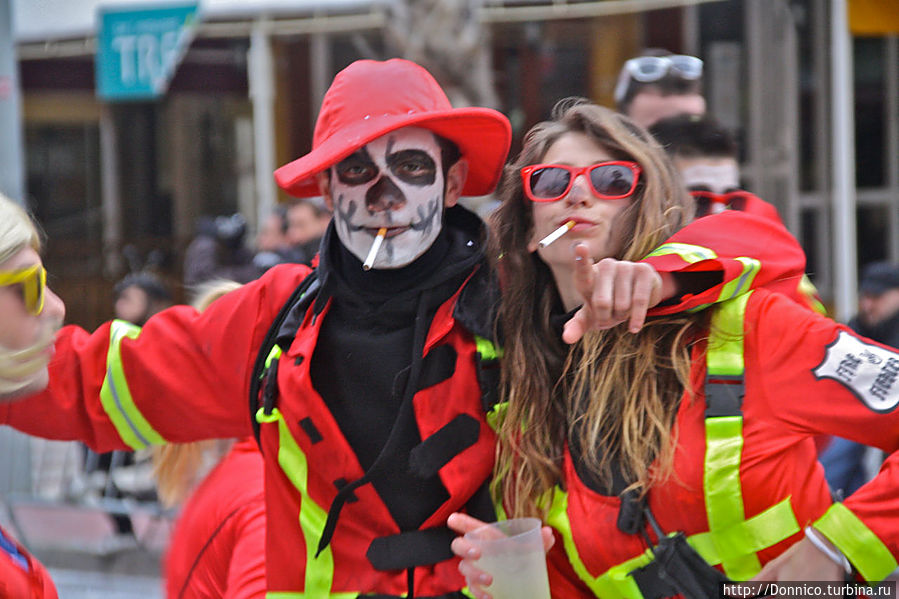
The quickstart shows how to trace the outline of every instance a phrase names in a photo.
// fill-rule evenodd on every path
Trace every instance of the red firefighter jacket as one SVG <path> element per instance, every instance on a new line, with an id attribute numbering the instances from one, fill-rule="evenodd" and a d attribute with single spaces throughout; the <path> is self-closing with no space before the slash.
<path id="1" fill-rule="evenodd" d="M 215 302 L 201 314 L 186 306 L 176 306 L 153 316 L 141 330 L 118 321 L 105 324 L 92 334 L 71 325 L 59 333 L 47 391 L 0 408 L 0 420 L 28 433 L 56 439 L 80 439 L 99 452 L 122 448 L 140 449 L 148 444 L 249 436 L 252 432 L 247 400 L 252 367 L 265 336 L 278 311 L 310 270 L 302 265 L 283 265 Z M 328 316 L 328 306 L 317 317 L 308 312 L 290 348 L 280 357 L 278 375 L 279 398 L 276 411 L 261 428 L 268 532 L 266 547 L 268 591 L 282 593 L 279 599 L 311 592 L 354 595 L 363 592 L 403 596 L 409 588 L 406 571 L 375 569 L 372 559 L 387 567 L 408 551 L 393 519 L 371 485 L 360 486 L 343 508 L 329 547 L 315 556 L 329 506 L 339 487 L 362 476 L 360 464 L 310 380 L 309 365 L 321 324 Z M 451 376 L 417 392 L 413 399 L 414 414 L 423 444 L 441 445 L 460 422 L 477 439 L 436 471 L 450 498 L 421 526 L 422 530 L 442 526 L 449 514 L 463 508 L 492 471 L 494 437 L 485 419 L 477 373 L 475 338 L 453 315 L 459 291 L 437 310 L 427 333 L 424 357 L 440 347 L 453 356 Z M 678 234 L 671 249 L 662 248 L 648 259 L 661 271 L 704 271 L 721 273 L 722 283 L 663 308 L 667 311 L 700 308 L 757 286 L 800 278 L 805 264 L 803 253 L 787 230 L 769 221 L 737 212 L 699 219 Z M 420 596 L 439 595 L 462 588 L 464 581 L 451 558 L 434 565 L 415 569 L 415 591 Z"/>
<path id="2" fill-rule="evenodd" d="M 779 533 L 774 525 L 760 526 L 761 536 L 778 534 L 763 540 L 733 530 L 725 545 L 727 549 L 757 543 L 759 561 L 762 566 L 801 538 L 803 528 L 813 524 L 842 551 L 865 580 L 879 581 L 896 569 L 899 552 L 899 499 L 895 493 L 899 480 L 899 411 L 899 351 L 858 336 L 846 327 L 803 308 L 780 295 L 758 289 L 749 299 L 744 320 L 745 395 L 742 405 L 742 447 L 738 472 L 746 522 L 785 500 L 796 520 Z M 567 500 L 563 521 L 571 525 L 568 543 L 557 541 L 550 555 L 551 580 L 555 597 L 592 596 L 571 564 L 580 559 L 590 577 L 597 578 L 646 551 L 647 545 L 639 534 L 624 534 L 617 526 L 620 498 L 595 493 L 579 478 L 570 454 L 566 454 L 563 472 L 565 493 L 557 492 L 557 500 Z M 677 443 L 672 477 L 648 492 L 649 507 L 664 533 L 684 532 L 688 538 L 710 530 L 703 487 L 704 457 L 707 452 L 704 343 L 696 345 L 691 376 L 693 396 L 685 394 L 676 417 Z M 891 454 L 879 475 L 839 505 L 833 503 L 812 439 L 820 433 L 834 434 L 881 448 Z M 777 518 L 779 527 L 789 520 L 782 510 Z"/>
<path id="3" fill-rule="evenodd" d="M 264 599 L 266 591 L 265 566 L 265 520 L 263 460 L 254 439 L 246 439 L 235 444 L 191 494 L 180 513 L 169 541 L 165 564 L 166 596 L 170 599 Z"/>

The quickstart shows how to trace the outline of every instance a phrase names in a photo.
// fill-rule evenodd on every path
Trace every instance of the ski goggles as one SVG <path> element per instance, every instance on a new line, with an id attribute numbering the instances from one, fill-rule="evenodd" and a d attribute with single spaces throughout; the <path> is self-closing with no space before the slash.
<path id="1" fill-rule="evenodd" d="M 42 265 L 38 264 L 26 268 L 8 271 L 0 271 L 0 286 L 8 286 L 19 285 L 26 308 L 31 315 L 38 315 L 42 312 L 44 305 L 46 285 L 46 271 Z"/>
<path id="2" fill-rule="evenodd" d="M 695 56 L 685 55 L 670 55 L 668 56 L 645 56 L 633 58 L 625 62 L 614 93 L 616 101 L 620 103 L 626 95 L 630 79 L 643 83 L 650 83 L 658 81 L 670 73 L 691 81 L 701 79 L 703 72 L 703 61 Z"/>
<path id="3" fill-rule="evenodd" d="M 694 199 L 696 208 L 695 213 L 695 218 L 707 215 L 721 212 L 728 208 L 736 210 L 745 210 L 745 206 L 750 194 L 746 191 L 738 190 L 720 194 L 706 190 L 696 189 L 689 192 Z"/>
<path id="4" fill-rule="evenodd" d="M 559 200 L 569 192 L 578 176 L 585 174 L 593 193 L 598 199 L 609 200 L 623 199 L 631 195 L 636 188 L 642 170 L 637 163 L 629 161 L 607 161 L 584 167 L 576 167 L 558 164 L 544 164 L 530 165 L 521 169 L 521 173 L 525 194 L 533 202 L 551 202 Z"/>
<path id="5" fill-rule="evenodd" d="M 632 78 L 640 82 L 646 83 L 658 81 L 668 74 L 672 73 L 685 79 L 696 80 L 702 76 L 703 70 L 703 61 L 695 56 L 685 55 L 671 55 L 667 56 L 646 56 L 633 58 L 626 61 L 624 67 Z"/>

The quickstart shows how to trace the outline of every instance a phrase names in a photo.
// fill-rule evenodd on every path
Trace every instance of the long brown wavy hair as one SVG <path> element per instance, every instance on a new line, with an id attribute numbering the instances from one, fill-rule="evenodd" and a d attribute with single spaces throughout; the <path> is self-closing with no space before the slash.
<path id="1" fill-rule="evenodd" d="M 636 161 L 643 171 L 632 201 L 614 225 L 623 232 L 623 244 L 615 259 L 638 261 L 693 218 L 693 204 L 663 149 L 644 131 L 626 117 L 582 99 L 567 99 L 556 105 L 551 120 L 536 125 L 527 134 L 522 151 L 515 162 L 506 167 L 498 193 L 502 204 L 491 217 L 493 250 L 503 282 L 503 300 L 499 318 L 504 337 L 502 389 L 507 405 L 499 422 L 495 491 L 511 515 L 542 515 L 549 490 L 560 480 L 560 465 L 566 440 L 574 441 L 581 450 L 583 463 L 601 480 L 609 484 L 615 462 L 631 486 L 645 492 L 650 485 L 670 475 L 673 459 L 674 417 L 689 375 L 689 342 L 700 317 L 651 318 L 637 336 L 620 326 L 607 331 L 589 333 L 573 347 L 566 346 L 549 319 L 559 302 L 551 269 L 526 247 L 533 230 L 532 207 L 523 192 L 520 169 L 540 162 L 551 145 L 567 132 L 585 133 L 616 159 Z"/>

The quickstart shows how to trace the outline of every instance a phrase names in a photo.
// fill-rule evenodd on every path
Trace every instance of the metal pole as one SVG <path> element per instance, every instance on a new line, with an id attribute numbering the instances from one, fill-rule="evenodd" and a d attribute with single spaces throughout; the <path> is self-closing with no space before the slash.
<path id="1" fill-rule="evenodd" d="M 855 167 L 853 54 L 848 24 L 846 0 L 831 0 L 832 112 L 833 186 L 832 190 L 834 238 L 833 246 L 835 271 L 834 283 L 835 319 L 846 323 L 857 308 L 857 257 Z"/>
<path id="2" fill-rule="evenodd" d="M 275 97 L 272 49 L 268 21 L 264 18 L 254 23 L 251 35 L 247 69 L 248 73 L 249 93 L 253 108 L 254 168 L 256 181 L 257 203 L 256 208 L 257 224 L 261 225 L 276 204 L 276 192 L 273 175 L 275 169 L 274 132 L 274 103 Z"/>
<path id="3" fill-rule="evenodd" d="M 103 262 L 104 273 L 109 277 L 120 277 L 123 269 L 123 262 L 121 252 L 123 232 L 121 197 L 119 189 L 119 147 L 113 110 L 109 104 L 102 104 L 100 110 L 99 128 L 100 138 L 102 214 Z"/>
<path id="4" fill-rule="evenodd" d="M 310 87 L 311 123 L 316 121 L 323 98 L 329 86 L 332 75 L 331 54 L 328 33 L 316 33 L 311 35 L 310 44 Z"/>
<path id="5" fill-rule="evenodd" d="M 25 195 L 22 122 L 21 115 L 21 101 L 13 25 L 11 0 L 0 0 L 0 131 L 4 131 L 0 139 L 0 191 L 15 201 L 24 203 Z"/>
<path id="6" fill-rule="evenodd" d="M 891 191 L 888 203 L 889 225 L 888 258 L 894 262 L 899 261 L 899 113 L 895 112 L 896 108 L 899 104 L 899 69 L 887 69 L 885 74 L 887 88 L 886 92 L 886 110 L 894 110 L 892 115 L 885 113 L 883 118 L 887 129 L 887 150 L 886 154 L 887 174 L 887 186 Z M 893 34 L 886 37 L 886 65 L 899 65 L 899 36 Z"/>

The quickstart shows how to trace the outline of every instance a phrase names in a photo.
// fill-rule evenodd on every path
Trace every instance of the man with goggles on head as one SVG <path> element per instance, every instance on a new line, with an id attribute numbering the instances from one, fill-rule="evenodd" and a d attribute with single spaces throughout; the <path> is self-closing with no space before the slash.
<path id="1" fill-rule="evenodd" d="M 693 56 L 672 54 L 664 50 L 653 49 L 640 56 L 628 60 L 622 67 L 614 93 L 614 97 L 618 111 L 629 116 L 636 123 L 646 128 L 663 118 L 683 113 L 702 115 L 706 112 L 706 102 L 702 94 L 703 60 Z"/>

